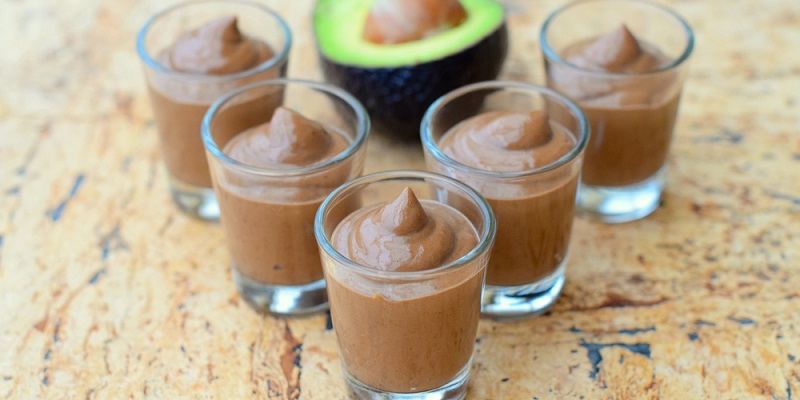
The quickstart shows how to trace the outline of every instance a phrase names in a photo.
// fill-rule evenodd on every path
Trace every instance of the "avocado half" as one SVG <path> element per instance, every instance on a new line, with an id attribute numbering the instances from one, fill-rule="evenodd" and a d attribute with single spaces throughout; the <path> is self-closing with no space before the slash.
<path id="1" fill-rule="evenodd" d="M 364 104 L 375 127 L 402 138 L 419 139 L 420 122 L 428 106 L 439 97 L 461 86 L 480 81 L 495 79 L 500 71 L 507 53 L 508 39 L 503 6 L 491 0 L 460 0 L 468 15 L 461 24 L 446 31 L 423 39 L 399 44 L 375 44 L 364 39 L 363 32 L 367 17 L 374 0 L 318 0 L 314 9 L 313 22 L 316 41 L 323 73 L 327 81 L 348 91 Z"/>

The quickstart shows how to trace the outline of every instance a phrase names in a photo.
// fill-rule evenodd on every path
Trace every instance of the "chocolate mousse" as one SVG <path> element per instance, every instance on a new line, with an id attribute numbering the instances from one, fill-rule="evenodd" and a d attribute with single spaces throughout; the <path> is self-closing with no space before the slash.
<path id="1" fill-rule="evenodd" d="M 333 320 L 345 369 L 357 380 L 370 387 L 384 391 L 406 393 L 435 389 L 451 381 L 467 366 L 472 355 L 479 316 L 483 268 L 461 268 L 437 275 L 429 279 L 368 279 L 345 268 L 337 268 L 326 276 Z M 393 201 L 358 209 L 341 221 L 332 233 L 331 240 L 333 247 L 345 257 L 376 273 L 407 272 L 423 272 L 441 267 L 465 255 L 478 244 L 478 234 L 465 216 L 450 206 L 430 200 L 418 200 L 411 188 L 405 188 Z"/>
<path id="2" fill-rule="evenodd" d="M 555 172 L 546 179 L 514 184 L 484 183 L 461 177 L 483 194 L 494 211 L 497 222 L 496 240 L 489 261 L 486 282 L 491 285 L 514 286 L 531 283 L 549 275 L 557 269 L 566 256 L 572 224 L 577 178 L 567 173 Z M 438 145 L 447 156 L 460 163 L 480 170 L 496 172 L 513 172 L 529 170 L 556 162 L 576 146 L 576 141 L 566 128 L 552 122 L 545 111 L 533 111 L 529 113 L 513 112 L 486 112 L 463 121 L 452 128 L 441 138 Z"/>
<path id="3" fill-rule="evenodd" d="M 324 197 L 333 189 L 348 179 L 351 168 L 348 162 L 343 162 L 321 173 L 295 177 L 289 176 L 262 180 L 256 177 L 235 176 L 232 172 L 221 172 L 229 176 L 216 180 L 218 197 L 221 210 L 221 221 L 225 231 L 234 267 L 241 275 L 262 283 L 290 285 L 304 284 L 321 279 L 323 274 L 313 230 L 313 222 L 316 211 Z M 306 118 L 295 112 L 281 107 L 276 109 L 270 121 L 239 133 L 225 145 L 223 151 L 234 160 L 249 166 L 276 171 L 311 166 L 332 158 L 346 149 L 350 141 L 345 135 Z"/>
<path id="4" fill-rule="evenodd" d="M 656 48 L 637 39 L 626 26 L 622 25 L 609 33 L 568 47 L 563 53 L 565 58 L 572 66 L 552 66 L 549 85 L 560 90 L 577 101 L 585 112 L 591 124 L 591 136 L 586 149 L 582 178 L 583 183 L 596 186 L 624 186 L 640 182 L 654 175 L 665 163 L 679 104 L 680 86 L 676 84 L 678 72 L 671 70 L 657 71 L 671 60 Z M 587 70 L 613 74 L 605 78 L 595 75 L 587 77 L 585 72 L 574 71 L 574 66 Z"/>
<path id="5" fill-rule="evenodd" d="M 266 43 L 246 37 L 238 29 L 236 16 L 225 16 L 210 21 L 197 29 L 181 36 L 168 48 L 164 50 L 156 57 L 159 64 L 168 70 L 194 77 L 190 79 L 177 79 L 169 74 L 155 74 L 148 84 L 157 129 L 160 135 L 162 152 L 168 170 L 173 177 L 186 184 L 203 187 L 212 187 L 205 152 L 200 133 L 202 120 L 211 103 L 228 91 L 252 81 L 278 76 L 277 71 L 269 70 L 246 77 L 236 77 L 231 75 L 252 69 L 274 57 L 274 52 Z M 216 128 L 230 133 L 228 138 L 249 126 L 266 121 L 270 115 L 263 113 L 265 101 L 277 102 L 273 93 L 262 97 L 256 97 L 232 106 L 227 112 L 235 113 L 238 117 L 229 119 L 231 126 L 226 129 Z M 227 141 L 217 137 L 222 142 Z"/>

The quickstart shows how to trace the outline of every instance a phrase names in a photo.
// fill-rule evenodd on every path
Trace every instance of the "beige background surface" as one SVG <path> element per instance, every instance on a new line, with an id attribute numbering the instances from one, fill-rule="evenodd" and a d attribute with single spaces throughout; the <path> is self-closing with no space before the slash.
<path id="1" fill-rule="evenodd" d="M 334 333 L 326 328 L 326 315 L 290 320 L 261 316 L 240 301 L 231 282 L 221 228 L 186 218 L 170 202 L 139 60 L 134 49 L 134 36 L 147 17 L 165 5 L 159 1 L 41 0 L 0 0 L 1 83 L 0 98 L 0 398 L 204 398 L 343 399 L 343 386 Z M 689 398 L 786 399 L 800 397 L 800 117 L 800 2 L 781 0 L 666 0 L 696 28 L 697 39 L 670 161 L 668 188 L 661 208 L 646 220 L 612 227 L 577 219 L 564 294 L 548 316 L 516 323 L 480 322 L 469 399 L 685 399 Z M 541 82 L 542 70 L 537 40 L 537 26 L 561 1 L 515 0 L 510 18 L 512 49 L 503 77 Z M 297 38 L 290 62 L 290 76 L 320 78 L 309 23 L 310 1 L 268 1 L 288 18 Z M 420 149 L 374 136 L 370 143 L 368 171 L 422 166 Z"/>

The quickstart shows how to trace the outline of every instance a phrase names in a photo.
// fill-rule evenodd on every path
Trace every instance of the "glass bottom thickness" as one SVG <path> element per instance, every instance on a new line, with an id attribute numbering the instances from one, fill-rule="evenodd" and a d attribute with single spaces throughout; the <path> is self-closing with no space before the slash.
<path id="1" fill-rule="evenodd" d="M 565 280 L 566 258 L 556 269 L 553 273 L 544 278 L 529 284 L 517 286 L 499 286 L 486 284 L 484 289 L 481 307 L 481 315 L 495 320 L 513 320 L 534 317 L 543 313 L 554 304 L 561 292 Z"/>
<path id="2" fill-rule="evenodd" d="M 594 186 L 582 183 L 578 186 L 577 205 L 579 213 L 593 219 L 608 223 L 622 223 L 634 221 L 646 217 L 658 208 L 665 181 L 665 171 L 663 167 L 653 176 L 642 182 L 627 186 L 615 187 Z"/>
<path id="3" fill-rule="evenodd" d="M 343 364 L 343 372 L 350 397 L 357 400 L 460 400 L 466 397 L 468 384 L 471 361 L 471 357 L 467 363 L 452 380 L 437 388 L 421 392 L 406 393 L 388 392 L 370 387 L 357 379 L 348 372 L 347 368 Z"/>
<path id="4" fill-rule="evenodd" d="M 194 218 L 210 222 L 219 222 L 220 210 L 216 195 L 212 188 L 195 186 L 184 183 L 170 175 L 169 182 L 169 186 L 173 200 L 180 210 Z"/>
<path id="5" fill-rule="evenodd" d="M 234 268 L 232 268 L 233 277 L 238 291 L 243 299 L 258 311 L 276 315 L 289 315 L 294 316 L 311 314 L 327 310 L 329 306 L 325 280 L 322 279 L 301 285 L 278 285 L 259 282 L 242 275 Z"/>

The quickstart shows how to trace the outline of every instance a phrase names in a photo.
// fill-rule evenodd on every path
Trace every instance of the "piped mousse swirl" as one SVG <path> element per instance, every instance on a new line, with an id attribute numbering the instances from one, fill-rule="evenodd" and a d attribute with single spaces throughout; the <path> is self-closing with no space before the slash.
<path id="1" fill-rule="evenodd" d="M 216 183 L 222 222 L 236 271 L 245 277 L 267 284 L 298 285 L 316 281 L 322 278 L 322 268 L 313 231 L 314 216 L 324 197 L 335 187 L 346 181 L 352 170 L 352 162 L 344 161 L 332 166 L 325 165 L 313 173 L 294 176 L 288 171 L 302 167 L 322 164 L 346 149 L 350 141 L 334 128 L 329 128 L 288 108 L 278 107 L 274 112 L 270 121 L 240 132 L 224 146 L 223 151 L 231 158 L 250 167 L 283 172 L 267 178 L 229 168 L 217 176 Z"/>
<path id="2" fill-rule="evenodd" d="M 592 134 L 586 150 L 581 181 L 591 186 L 625 186 L 639 183 L 652 176 L 661 168 L 666 160 L 679 105 L 682 77 L 681 68 L 665 68 L 673 59 L 655 44 L 635 35 L 624 24 L 611 31 L 568 46 L 563 52 L 565 59 L 573 66 L 552 65 L 548 79 L 549 85 L 578 101 L 589 120 Z M 584 71 L 608 72 L 597 74 Z M 581 67 L 579 71 L 571 66 Z"/>
<path id="3" fill-rule="evenodd" d="M 616 73 L 641 73 L 655 69 L 667 61 L 666 57 L 655 51 L 644 48 L 626 25 L 622 24 L 617 28 L 589 42 L 579 51 L 566 58 L 568 61 L 580 67 L 592 70 Z"/>
<path id="4" fill-rule="evenodd" d="M 586 70 L 634 76 L 656 70 L 670 60 L 665 54 L 637 38 L 623 23 L 615 29 L 597 37 L 573 46 L 565 50 L 567 62 Z M 671 85 L 674 78 L 673 74 L 656 75 L 639 79 L 616 79 L 612 81 L 603 81 L 602 85 L 593 86 L 571 75 L 556 76 L 557 80 L 567 93 L 586 103 L 619 106 L 637 106 L 658 103 L 663 100 L 663 91 Z"/>
<path id="5" fill-rule="evenodd" d="M 550 126 L 548 114 L 543 111 L 534 111 L 527 113 L 499 111 L 493 111 L 480 114 L 463 121 L 450 130 L 440 141 L 439 146 L 447 156 L 465 165 L 482 170 L 499 172 L 522 171 L 546 165 L 558 160 L 575 145 L 573 138 L 562 130 L 555 130 Z"/>
<path id="6" fill-rule="evenodd" d="M 278 107 L 275 111 L 270 122 L 251 128 L 237 135 L 226 145 L 224 151 L 232 158 L 244 164 L 261 168 L 292 168 L 312 165 L 331 158 L 343 151 L 347 145 L 347 141 L 342 135 L 329 133 L 322 125 L 315 121 L 311 120 L 296 112 L 283 107 Z"/>
<path id="7" fill-rule="evenodd" d="M 474 231 L 462 229 L 465 223 L 455 212 L 446 212 L 445 205 L 429 202 L 420 202 L 411 188 L 406 187 L 394 200 L 349 216 L 337 227 L 332 237 L 335 248 L 347 258 L 361 265 L 384 271 L 406 272 L 427 270 L 439 267 L 453 261 L 470 251 L 477 243 Z"/>
<path id="8" fill-rule="evenodd" d="M 181 72 L 214 75 L 234 73 L 249 70 L 270 59 L 274 56 L 273 52 L 264 42 L 247 38 L 238 29 L 237 18 L 233 16 L 223 16 L 210 21 L 200 27 L 181 36 L 166 52 L 162 57 L 161 62 L 170 69 Z"/>

